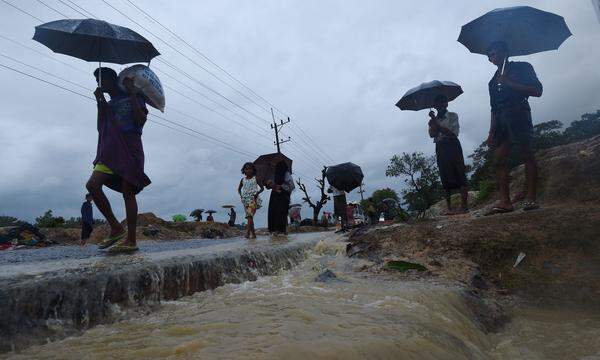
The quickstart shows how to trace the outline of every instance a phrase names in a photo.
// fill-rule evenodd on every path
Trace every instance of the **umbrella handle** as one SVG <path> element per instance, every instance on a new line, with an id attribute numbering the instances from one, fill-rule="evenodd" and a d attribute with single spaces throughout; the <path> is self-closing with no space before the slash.
<path id="1" fill-rule="evenodd" d="M 101 88 L 102 74 L 101 65 L 101 61 L 99 61 L 98 76 L 99 74 L 98 79 L 98 87 Z"/>
<path id="2" fill-rule="evenodd" d="M 507 57 L 505 57 L 503 61 L 501 72 L 501 75 L 504 75 L 505 71 L 505 69 Z M 498 91 L 500 91 L 501 84 L 500 83 L 496 84 L 498 85 Z"/>

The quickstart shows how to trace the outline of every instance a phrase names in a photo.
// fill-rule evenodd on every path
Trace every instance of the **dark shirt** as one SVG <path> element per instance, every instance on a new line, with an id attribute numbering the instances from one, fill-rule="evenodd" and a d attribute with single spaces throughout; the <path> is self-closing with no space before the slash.
<path id="1" fill-rule="evenodd" d="M 123 92 L 120 92 L 107 103 L 114 115 L 114 119 L 117 123 L 119 128 L 122 132 L 134 132 L 142 135 L 142 128 L 135 125 L 133 113 L 133 107 L 129 95 Z M 147 114 L 148 112 L 144 99 L 140 94 L 136 96 L 143 111 Z"/>
<path id="2" fill-rule="evenodd" d="M 490 99 L 491 111 L 496 114 L 504 109 L 510 108 L 519 105 L 524 105 L 526 109 L 530 109 L 528 101 L 528 96 L 505 85 L 498 86 L 497 78 L 499 74 L 498 69 L 488 84 Z M 538 79 L 532 65 L 526 62 L 507 62 L 505 69 L 505 73 L 510 80 L 522 85 L 533 86 L 542 91 L 543 89 L 542 85 Z"/>
<path id="3" fill-rule="evenodd" d="M 82 204 L 81 211 L 81 219 L 83 223 L 86 223 L 92 225 L 93 223 L 93 215 L 92 206 L 90 202 L 87 201 Z"/>

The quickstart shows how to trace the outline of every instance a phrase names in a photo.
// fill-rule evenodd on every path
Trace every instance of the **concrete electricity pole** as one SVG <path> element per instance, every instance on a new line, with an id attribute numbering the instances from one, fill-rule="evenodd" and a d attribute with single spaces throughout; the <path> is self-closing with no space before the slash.
<path id="1" fill-rule="evenodd" d="M 361 183 L 360 188 L 358 192 L 360 194 L 362 202 L 363 200 L 364 202 L 364 197 L 363 195 L 365 191 L 363 188 L 364 184 L 365 183 Z"/>
<path id="2" fill-rule="evenodd" d="M 279 140 L 279 132 L 280 130 L 283 126 L 291 121 L 289 117 L 288 117 L 286 121 L 280 120 L 280 123 L 278 124 L 275 119 L 274 115 L 273 108 L 271 108 L 272 117 L 273 121 L 273 124 L 271 124 L 271 130 L 272 128 L 275 132 L 275 140 L 274 144 L 276 145 L 277 149 L 277 153 L 281 153 L 280 149 L 280 145 L 291 140 L 292 139 L 288 136 L 287 140 Z"/>

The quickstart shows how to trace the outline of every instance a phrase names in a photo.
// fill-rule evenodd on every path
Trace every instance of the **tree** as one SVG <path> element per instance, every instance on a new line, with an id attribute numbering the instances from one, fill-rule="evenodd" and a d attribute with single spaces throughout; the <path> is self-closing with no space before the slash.
<path id="1" fill-rule="evenodd" d="M 408 206 L 408 210 L 412 212 L 416 212 L 418 216 L 442 198 L 442 189 L 434 156 L 426 157 L 423 153 L 415 152 L 411 154 L 403 153 L 401 156 L 395 155 L 390 159 L 390 163 L 386 171 L 386 176 L 391 177 L 404 177 L 404 181 L 408 188 L 402 192 L 404 203 Z"/>
<path id="2" fill-rule="evenodd" d="M 177 215 L 173 215 L 172 218 L 173 222 L 183 222 L 187 221 L 187 217 L 185 215 L 181 214 L 175 214 Z"/>
<path id="3" fill-rule="evenodd" d="M 313 224 L 316 225 L 318 224 L 318 219 L 320 211 L 330 198 L 326 193 L 325 188 L 325 176 L 326 166 L 322 171 L 322 177 L 319 179 L 315 179 L 318 185 L 318 189 L 320 190 L 320 200 L 313 203 L 308 193 L 305 185 L 299 179 L 297 182 L 298 188 L 306 195 L 301 199 L 305 202 L 313 209 Z"/>
<path id="4" fill-rule="evenodd" d="M 361 201 L 361 206 L 366 215 L 370 218 L 372 222 L 376 223 L 382 211 L 386 220 L 398 218 L 403 218 L 404 212 L 400 205 L 400 198 L 395 190 L 389 188 L 385 188 L 374 191 L 370 197 Z"/>
<path id="5" fill-rule="evenodd" d="M 23 224 L 23 221 L 11 216 L 8 216 L 0 215 L 0 227 L 17 226 Z"/>
<path id="6" fill-rule="evenodd" d="M 40 227 L 53 228 L 60 227 L 64 225 L 65 221 L 63 217 L 54 217 L 53 214 L 52 210 L 48 210 L 41 216 L 36 218 L 36 226 L 42 228 Z"/>

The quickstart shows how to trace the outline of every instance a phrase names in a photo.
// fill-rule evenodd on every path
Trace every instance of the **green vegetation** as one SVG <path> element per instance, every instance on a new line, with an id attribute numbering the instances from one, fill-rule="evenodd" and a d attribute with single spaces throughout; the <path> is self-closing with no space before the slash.
<path id="1" fill-rule="evenodd" d="M 48 228 L 52 228 L 63 227 L 65 223 L 64 218 L 59 216 L 57 217 L 53 216 L 52 210 L 48 210 L 41 216 L 36 218 L 35 226 L 41 228 L 43 227 Z"/>
<path id="2" fill-rule="evenodd" d="M 185 222 L 187 221 L 187 217 L 185 215 L 181 214 L 175 214 L 177 215 L 173 215 L 172 220 L 177 223 L 181 222 Z"/>
<path id="3" fill-rule="evenodd" d="M 435 156 L 426 157 L 423 153 L 415 152 L 411 154 L 403 153 L 401 156 L 395 155 L 390 159 L 390 163 L 386 171 L 386 176 L 393 177 L 403 177 L 407 188 L 402 193 L 404 204 L 407 205 L 408 211 L 417 215 L 417 217 L 424 213 L 429 207 L 433 205 L 441 199 L 443 192 L 436 163 Z"/>
<path id="4" fill-rule="evenodd" d="M 533 147 L 534 151 L 542 150 L 583 140 L 600 134 L 600 109 L 595 113 L 591 113 L 582 115 L 580 120 L 572 121 L 569 126 L 563 129 L 563 123 L 557 120 L 553 120 L 534 125 L 533 132 Z M 469 157 L 473 160 L 471 183 L 471 188 L 477 189 L 481 192 L 478 197 L 478 201 L 484 201 L 492 194 L 496 187 L 493 157 L 493 152 L 484 141 Z M 523 162 L 515 152 L 510 154 L 508 165 L 511 169 L 519 165 Z"/>
<path id="5" fill-rule="evenodd" d="M 17 226 L 23 223 L 22 221 L 14 217 L 10 216 L 0 215 L 0 227 Z"/>

